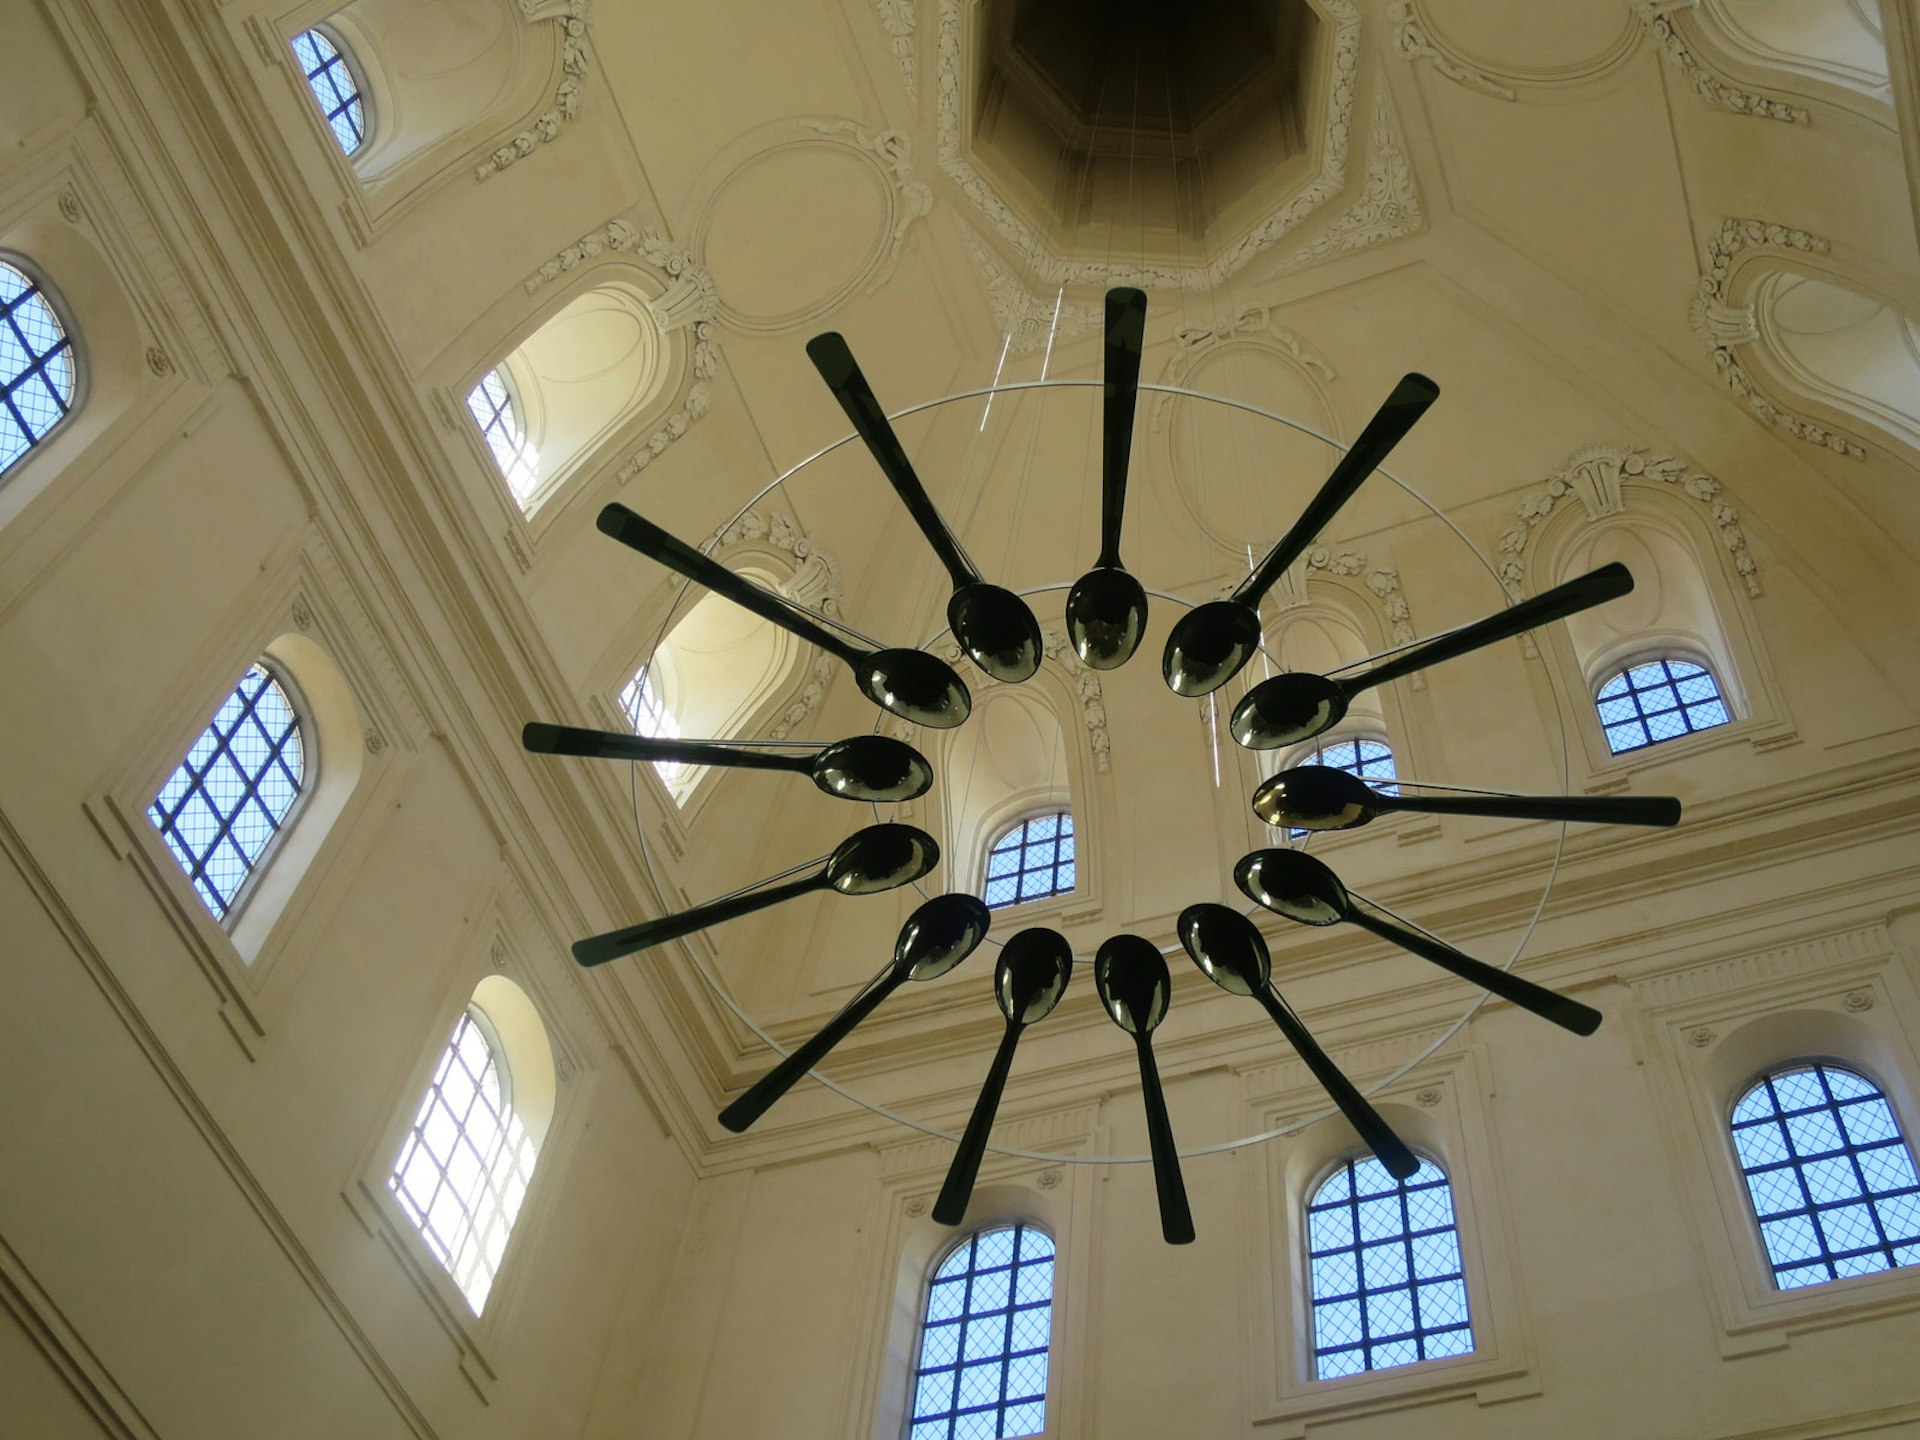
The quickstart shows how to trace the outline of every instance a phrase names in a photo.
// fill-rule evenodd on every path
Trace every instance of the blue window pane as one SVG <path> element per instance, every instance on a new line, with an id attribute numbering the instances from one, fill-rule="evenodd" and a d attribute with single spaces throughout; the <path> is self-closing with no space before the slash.
<path id="1" fill-rule="evenodd" d="M 923 1328 L 909 1436 L 957 1440 L 975 1436 L 989 1440 L 1040 1433 L 1044 1428 L 1054 1249 L 1051 1239 L 1023 1224 L 983 1231 L 956 1247 L 937 1268 Z"/>
<path id="2" fill-rule="evenodd" d="M 239 889 L 285 821 L 300 789 L 304 768 L 299 721 L 284 690 L 262 666 L 251 667 L 179 767 L 158 792 L 147 814 L 215 918 L 225 918 Z"/>
<path id="3" fill-rule="evenodd" d="M 292 49 L 314 97 L 342 152 L 351 155 L 364 143 L 366 130 L 364 102 L 354 77 L 344 57 L 330 38 L 319 30 L 309 30 L 292 38 Z"/>
<path id="4" fill-rule="evenodd" d="M 527 434 L 524 420 L 505 379 L 497 369 L 486 372 L 468 396 L 468 407 L 511 493 L 524 509 L 532 497 L 539 478 L 538 455 Z"/>
<path id="5" fill-rule="evenodd" d="M 1735 1103 L 1732 1136 L 1776 1285 L 1786 1290 L 1915 1263 L 1920 1253 L 1911 1243 L 1920 1236 L 1920 1179 L 1885 1097 L 1863 1076 L 1831 1066 L 1815 1064 L 1792 1067 L 1763 1078 Z"/>
<path id="6" fill-rule="evenodd" d="M 0 472 L 12 466 L 55 427 L 69 411 L 76 391 L 69 336 L 37 284 L 19 269 L 0 260 Z"/>
<path id="7" fill-rule="evenodd" d="M 1346 1162 L 1316 1190 L 1309 1203 L 1310 1277 L 1316 1378 L 1325 1379 L 1470 1352 L 1473 1348 L 1467 1298 L 1448 1180 L 1430 1160 L 1405 1182 L 1394 1178 L 1372 1157 Z"/>
<path id="8" fill-rule="evenodd" d="M 1626 669 L 1607 680 L 1598 690 L 1595 703 L 1611 752 L 1617 754 L 1727 723 L 1731 717 L 1713 674 L 1697 664 L 1665 658 Z"/>
<path id="9" fill-rule="evenodd" d="M 1072 892 L 1075 882 L 1075 838 L 1071 814 L 1063 811 L 1025 820 L 998 837 L 988 854 L 984 899 L 990 909 Z"/>

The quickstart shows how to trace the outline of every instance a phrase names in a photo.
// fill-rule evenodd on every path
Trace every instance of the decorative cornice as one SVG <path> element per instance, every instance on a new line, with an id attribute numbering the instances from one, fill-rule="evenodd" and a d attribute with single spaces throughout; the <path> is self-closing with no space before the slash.
<path id="1" fill-rule="evenodd" d="M 1884 925 L 1874 923 L 1808 940 L 1629 982 L 1640 1008 L 1651 1011 L 1695 1000 L 1736 995 L 1747 996 L 1769 984 L 1829 970 L 1851 976 L 1863 965 L 1885 961 L 1893 955 L 1892 940 Z"/>
<path id="2" fill-rule="evenodd" d="M 1035 231 L 1007 206 L 967 158 L 964 136 L 965 74 L 963 0 L 941 0 L 938 40 L 937 153 L 940 166 L 992 228 L 1023 258 L 1034 276 L 1044 284 L 1133 285 L 1147 289 L 1212 290 L 1282 238 L 1339 192 L 1345 184 L 1361 27 L 1355 0 L 1319 0 L 1317 7 L 1332 27 L 1332 60 L 1320 173 L 1209 265 L 1199 266 L 1164 266 L 1065 260 L 1051 254 Z"/>
<path id="3" fill-rule="evenodd" d="M 1809 254 L 1826 254 L 1831 242 L 1806 231 L 1752 219 L 1726 219 L 1707 249 L 1708 268 L 1701 276 L 1689 308 L 1689 323 L 1703 341 L 1729 387 L 1744 399 L 1761 419 L 1806 442 L 1847 455 L 1865 457 L 1866 448 L 1826 427 L 1780 409 L 1760 393 L 1737 356 L 1737 348 L 1759 337 L 1752 307 L 1728 304 L 1727 285 L 1733 259 L 1748 250 L 1765 247 Z"/>
<path id="4" fill-rule="evenodd" d="M 916 12 L 914 0 L 872 0 L 875 12 L 888 37 L 909 101 L 917 104 L 917 63 L 915 45 Z"/>
<path id="5" fill-rule="evenodd" d="M 561 26 L 563 79 L 555 92 L 551 106 L 525 128 L 496 149 L 475 169 L 476 179 L 482 181 L 512 166 L 539 146 L 557 139 L 563 123 L 577 116 L 581 101 L 581 78 L 589 67 L 585 41 L 588 25 L 589 0 L 520 0 L 521 13 L 528 24 L 551 20 Z"/>
<path id="6" fill-rule="evenodd" d="M 1706 507 L 1751 597 L 1763 594 L 1756 564 L 1734 509 L 1719 481 L 1671 455 L 1650 456 L 1645 447 L 1601 444 L 1580 448 L 1547 477 L 1544 486 L 1523 498 L 1516 511 L 1521 522 L 1501 535 L 1501 582 L 1516 600 L 1524 593 L 1525 551 L 1534 528 L 1545 520 L 1560 501 L 1577 496 L 1591 521 L 1624 510 L 1623 482 L 1629 479 L 1673 485 Z"/>
<path id="7" fill-rule="evenodd" d="M 997 329 L 1007 337 L 1011 354 L 1027 354 L 1042 347 L 1049 332 L 1069 341 L 1094 332 L 1099 322 L 1092 307 L 1067 301 L 1059 294 L 1051 301 L 1032 292 L 971 232 L 966 234 L 967 245 L 986 282 L 988 296 Z"/>
<path id="8" fill-rule="evenodd" d="M 911 158 L 911 139 L 904 131 L 890 129 L 869 135 L 854 121 L 843 119 L 809 119 L 802 122 L 805 127 L 823 136 L 851 136 L 852 145 L 872 157 L 885 172 L 895 195 L 894 222 L 884 257 L 869 275 L 866 290 L 870 294 L 882 287 L 895 271 L 905 245 L 907 233 L 913 222 L 929 214 L 933 203 L 932 189 L 918 178 Z"/>
<path id="9" fill-rule="evenodd" d="M 682 403 L 615 473 L 615 481 L 623 483 L 644 469 L 710 408 L 711 398 L 708 383 L 717 372 L 718 359 L 713 336 L 720 301 L 712 274 L 685 252 L 674 250 L 658 233 L 616 219 L 561 250 L 522 283 L 528 294 L 593 258 L 608 252 L 632 254 L 658 272 L 666 285 L 664 294 L 647 302 L 664 335 L 685 328 L 692 334 L 691 383 Z"/>
<path id="10" fill-rule="evenodd" d="M 1395 53 L 1408 62 L 1427 59 L 1442 76 L 1469 89 L 1506 101 L 1515 101 L 1516 93 L 1478 70 L 1467 65 L 1439 45 L 1433 33 L 1419 14 L 1414 0 L 1392 0 L 1387 9 L 1387 18 L 1394 26 L 1393 38 Z"/>
<path id="11" fill-rule="evenodd" d="M 1679 32 L 1672 17 L 1675 11 L 1694 8 L 1699 0 L 1635 0 L 1632 9 L 1644 30 L 1661 44 L 1670 63 L 1687 76 L 1696 92 L 1707 102 L 1733 111 L 1793 124 L 1811 124 L 1811 114 L 1804 108 L 1758 96 L 1719 79 L 1705 67 Z"/>
<path id="12" fill-rule="evenodd" d="M 785 553 L 794 563 L 794 574 L 784 589 L 800 606 L 825 616 L 839 618 L 842 593 L 842 567 L 832 552 L 812 541 L 786 514 L 776 511 L 767 516 L 750 509 L 714 535 L 707 551 L 717 556 L 745 549 L 774 549 Z M 799 690 L 767 732 L 770 739 L 783 741 L 800 728 L 822 701 L 836 668 L 833 656 L 817 649 Z"/>
<path id="13" fill-rule="evenodd" d="M 1376 96 L 1365 187 L 1360 197 L 1317 240 L 1297 251 L 1289 268 L 1414 233 L 1425 227 L 1424 213 L 1420 204 L 1410 162 L 1405 151 L 1392 107 L 1383 87 Z"/>

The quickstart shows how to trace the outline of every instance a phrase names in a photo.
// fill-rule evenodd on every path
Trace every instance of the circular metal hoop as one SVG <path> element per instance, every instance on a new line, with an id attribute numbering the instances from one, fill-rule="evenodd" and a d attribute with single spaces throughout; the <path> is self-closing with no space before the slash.
<path id="1" fill-rule="evenodd" d="M 1349 448 L 1301 421 L 1244 401 L 1180 386 L 1140 382 L 1140 392 L 1178 397 L 1237 410 L 1281 425 L 1344 453 Z M 962 401 L 1031 390 L 1102 388 L 1104 382 L 1096 379 L 1045 379 L 1011 382 L 960 391 L 889 412 L 890 422 Z M 1330 1105 L 1284 1125 L 1177 1152 L 1183 1160 L 1224 1153 L 1290 1136 L 1340 1112 Z M 809 1075 L 837 1095 L 875 1115 L 934 1138 L 958 1144 L 958 1135 L 868 1099 L 816 1068 Z M 851 431 L 799 461 L 759 489 L 698 548 L 709 555 L 720 536 L 772 492 L 820 460 L 859 437 Z M 1368 1097 L 1390 1088 L 1453 1040 L 1490 997 L 1484 990 L 1428 1046 L 1370 1086 L 1362 1087 Z M 1424 508 L 1462 543 L 1494 582 L 1505 603 L 1511 604 L 1496 567 L 1472 540 L 1418 489 L 1382 466 L 1374 471 Z M 790 1053 L 748 1014 L 700 954 L 688 949 L 694 968 L 717 999 L 761 1041 L 782 1058 Z M 1552 859 L 1540 895 L 1512 951 L 1500 967 L 1509 970 L 1520 959 L 1542 919 L 1564 856 L 1567 824 L 1560 821 Z M 1151 1155 L 1071 1154 L 988 1144 L 990 1153 L 1046 1164 L 1151 1164 Z M 644 870 L 656 893 L 667 893 L 655 871 L 638 808 L 637 771 L 641 762 L 632 762 L 635 830 Z M 649 647 L 645 674 L 670 631 L 693 581 L 682 580 Z M 1565 714 L 1557 703 L 1554 711 L 1560 727 L 1561 784 L 1564 791 L 1571 771 Z M 1070 582 L 1035 586 L 1017 593 L 1028 595 L 1070 589 Z M 1191 609 L 1193 601 L 1151 588 L 1150 595 Z M 1164 954 L 1185 953 L 1178 943 L 1161 947 Z M 931 644 L 947 631 L 943 627 L 922 643 Z M 926 887 L 916 880 L 914 887 L 926 896 Z"/>

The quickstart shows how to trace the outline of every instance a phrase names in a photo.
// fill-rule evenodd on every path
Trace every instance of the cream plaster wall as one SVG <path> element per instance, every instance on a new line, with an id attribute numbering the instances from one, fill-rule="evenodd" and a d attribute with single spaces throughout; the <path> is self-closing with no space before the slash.
<path id="1" fill-rule="evenodd" d="M 65 304 L 90 381 L 74 420 L 0 480 L 0 1157 L 0 1435 L 884 1438 L 897 1436 L 920 1286 L 946 1235 L 923 1214 L 951 1149 L 805 1083 L 744 1138 L 713 1117 L 771 1056 L 697 973 L 704 964 L 777 1039 L 808 1035 L 879 966 L 917 896 L 818 897 L 589 973 L 567 944 L 825 852 L 857 822 L 845 806 L 772 775 L 715 775 L 683 812 L 651 773 L 624 770 L 522 754 L 524 720 L 595 724 L 675 604 L 666 572 L 598 535 L 590 516 L 616 498 L 695 541 L 713 536 L 769 479 L 843 433 L 801 344 L 839 328 L 891 407 L 1002 379 L 1098 377 L 1097 279 L 1058 293 L 1036 271 L 1094 259 L 1022 256 L 941 154 L 943 4 L 503 5 L 485 109 L 367 181 L 331 149 L 283 43 L 329 13 L 325 0 L 11 0 L 0 17 L 0 251 L 29 259 Z M 1144 1166 L 988 1156 L 975 1213 L 1038 1219 L 1061 1245 L 1050 1436 L 1815 1437 L 1920 1434 L 1920 1269 L 1773 1293 L 1718 1129 L 1737 1086 L 1771 1058 L 1827 1053 L 1869 1068 L 1920 1135 L 1919 451 L 1767 360 L 1755 311 L 1770 274 L 1808 275 L 1920 315 L 1909 153 L 1884 104 L 1714 41 L 1721 5 L 1581 3 L 1563 26 L 1520 4 L 1362 3 L 1346 173 L 1214 290 L 1153 289 L 1144 374 L 1286 411 L 1347 440 L 1405 369 L 1434 375 L 1444 396 L 1391 462 L 1494 562 L 1492 572 L 1410 495 L 1372 482 L 1276 599 L 1276 614 L 1339 623 L 1369 646 L 1466 622 L 1634 529 L 1674 580 L 1659 625 L 1703 633 L 1740 703 L 1729 727 L 1633 756 L 1609 756 L 1586 701 L 1595 630 L 1502 645 L 1376 697 L 1404 773 L 1467 784 L 1682 796 L 1688 822 L 1672 833 L 1572 832 L 1524 969 L 1606 1014 L 1588 1042 L 1492 1004 L 1380 1093 L 1391 1119 L 1455 1175 L 1477 1324 L 1474 1356 L 1328 1385 L 1305 1381 L 1299 1198 L 1348 1139 L 1332 1121 L 1186 1167 L 1200 1242 L 1163 1247 Z M 1151 663 L 1174 609 L 1159 601 L 1141 661 L 1096 679 L 1053 661 L 1035 698 L 1058 724 L 1045 782 L 1071 791 L 1087 885 L 1001 922 L 1057 924 L 1085 955 L 1118 929 L 1160 937 L 1264 835 L 1244 811 L 1257 762 L 1214 740 Z M 385 1169 L 456 1014 L 491 973 L 512 978 L 543 1016 L 560 1078 L 536 1181 L 485 1314 L 472 1317 L 382 1194 Z M 143 817 L 145 803 L 238 674 L 269 646 L 328 696 L 318 763 L 348 791 L 274 881 L 274 916 L 230 935 L 206 916 Z M 954 405 L 899 425 L 931 491 L 989 576 L 1022 587 L 1071 581 L 1096 551 L 1093 389 Z M 658 324 L 660 393 L 608 423 L 530 523 L 506 494 L 464 412 L 462 385 L 593 285 L 618 279 Z M 1141 407 L 1125 553 L 1136 572 L 1196 600 L 1232 581 L 1247 528 L 1284 528 L 1331 453 L 1181 402 Z M 947 587 L 865 456 L 845 449 L 767 499 L 718 548 L 892 643 L 938 642 Z M 1556 846 L 1531 826 L 1396 817 L 1315 847 L 1348 881 L 1483 956 L 1512 951 Z M 1467 1009 L 1466 987 L 1351 930 L 1275 926 L 1276 977 L 1346 1068 L 1375 1081 L 1412 1062 Z M 1262 1014 L 1182 968 L 1158 1047 L 1181 1140 L 1199 1147 L 1310 1118 L 1321 1102 Z M 983 958 L 896 997 L 836 1053 L 829 1074 L 931 1126 L 962 1124 L 999 1028 Z M 1080 1160 L 1144 1148 L 1134 1061 L 1079 975 L 1061 1011 L 1023 1042 L 998 1141 Z M 827 739 L 871 728 L 873 709 L 807 653 L 742 724 Z M 1002 802 L 951 773 L 910 818 L 923 825 Z M 1906 114 L 1912 6 L 1887 0 L 1896 108 Z M 1171 277 L 1197 256 L 1135 257 Z"/>

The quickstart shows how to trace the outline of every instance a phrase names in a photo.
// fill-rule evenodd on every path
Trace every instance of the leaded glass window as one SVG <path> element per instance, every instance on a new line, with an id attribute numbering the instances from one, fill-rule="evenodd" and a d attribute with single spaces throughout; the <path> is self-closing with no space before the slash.
<path id="1" fill-rule="evenodd" d="M 1920 1263 L 1920 1176 L 1885 1094 L 1860 1074 L 1831 1065 L 1812 1063 L 1781 1069 L 1763 1078 L 1743 1095 L 1732 1111 L 1731 1133 L 1777 1287 L 1789 1289 Z"/>
<path id="2" fill-rule="evenodd" d="M 1714 676 L 1703 666 L 1679 659 L 1665 658 L 1630 667 L 1609 679 L 1597 693 L 1596 704 L 1611 753 L 1618 754 L 1724 724 L 1731 718 Z"/>
<path id="3" fill-rule="evenodd" d="M 214 917 L 226 918 L 240 889 L 287 818 L 304 782 L 304 755 L 299 718 L 285 690 L 263 666 L 255 664 L 246 673 L 151 804 L 147 813 Z"/>
<path id="4" fill-rule="evenodd" d="M 637 673 L 620 694 L 620 705 L 632 729 L 638 735 L 657 738 L 678 739 L 682 733 L 677 717 L 661 697 L 653 681 L 650 665 Z M 684 777 L 689 767 L 677 761 L 655 761 L 655 769 L 663 782 L 672 783 Z"/>
<path id="5" fill-rule="evenodd" d="M 1450 1184 L 1442 1169 L 1429 1159 L 1407 1180 L 1397 1180 L 1372 1156 L 1347 1159 L 1312 1195 L 1307 1210 L 1315 1379 L 1327 1379 L 1468 1353 L 1475 1349 Z"/>
<path id="6" fill-rule="evenodd" d="M 538 479 L 538 456 L 527 435 L 525 425 L 506 379 L 499 370 L 489 370 L 469 394 L 468 406 L 511 492 L 524 509 Z"/>
<path id="7" fill-rule="evenodd" d="M 502 1052 L 477 1008 L 470 1007 L 457 1023 L 389 1178 L 389 1188 L 437 1260 L 447 1269 L 476 1315 L 482 1311 L 531 1179 L 537 1147 L 513 1109 L 510 1074 Z"/>
<path id="8" fill-rule="evenodd" d="M 908 1440 L 991 1440 L 1040 1434 L 1044 1428 L 1055 1248 L 1051 1238 L 1033 1226 L 1022 1224 L 977 1232 L 953 1250 L 936 1270 L 929 1288 Z"/>
<path id="9" fill-rule="evenodd" d="M 1001 835 L 990 848 L 987 862 L 984 898 L 990 910 L 1072 891 L 1075 885 L 1076 850 L 1073 819 L 1069 812 L 1060 811 L 1024 820 Z"/>
<path id="10" fill-rule="evenodd" d="M 292 38 L 292 48 L 309 87 L 343 153 L 351 155 L 362 145 L 366 134 L 365 104 L 355 77 L 343 54 L 331 38 L 319 30 L 308 30 Z"/>
<path id="11" fill-rule="evenodd" d="M 70 337 L 40 286 L 20 269 L 0 259 L 0 472 L 8 469 L 57 426 L 71 409 L 77 378 Z"/>

